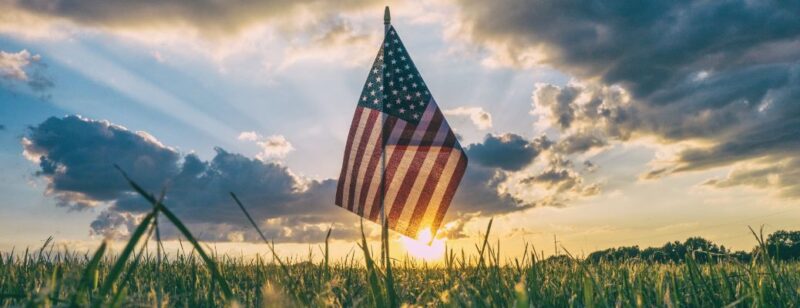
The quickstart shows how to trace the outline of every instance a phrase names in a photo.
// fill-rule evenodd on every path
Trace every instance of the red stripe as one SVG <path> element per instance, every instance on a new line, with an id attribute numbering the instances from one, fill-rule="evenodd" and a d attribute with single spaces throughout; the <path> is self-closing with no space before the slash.
<path id="1" fill-rule="evenodd" d="M 443 118 L 437 108 L 434 112 L 431 122 L 425 131 L 421 139 L 421 142 L 409 166 L 408 172 L 404 176 L 398 193 L 393 202 L 389 216 L 389 227 L 395 228 L 403 211 L 407 205 L 406 202 L 421 170 L 425 159 L 428 156 L 431 149 L 430 144 L 432 144 L 433 139 L 438 132 L 442 123 Z"/>
<path id="2" fill-rule="evenodd" d="M 457 150 L 451 147 L 456 138 L 448 127 L 448 132 L 444 142 L 445 146 L 441 148 L 430 174 L 426 181 L 421 195 L 420 196 L 411 218 L 408 228 L 408 233 L 412 234 L 416 234 L 425 213 L 430 205 L 430 200 L 437 187 L 437 185 L 450 157 L 451 152 Z"/>
<path id="3" fill-rule="evenodd" d="M 375 123 L 380 112 L 370 109 L 367 120 L 361 135 L 361 140 L 358 145 L 354 162 L 354 166 L 352 166 L 352 171 L 349 185 L 349 189 L 347 209 L 353 211 L 354 211 L 354 197 L 356 185 L 359 185 L 358 177 L 360 166 L 364 164 L 362 160 L 370 136 L 376 128 Z"/>
<path id="4" fill-rule="evenodd" d="M 363 185 L 360 192 L 359 201 L 358 214 L 364 217 L 364 210 L 366 206 L 368 193 L 371 187 L 372 179 L 375 176 L 381 176 L 382 174 L 375 175 L 375 172 L 379 163 L 384 149 L 383 148 L 384 141 L 388 138 L 394 126 L 397 121 L 397 117 L 387 117 L 383 126 L 383 133 L 379 137 L 371 156 L 364 176 Z"/>
<path id="5" fill-rule="evenodd" d="M 445 192 L 441 203 L 432 224 L 431 229 L 432 234 L 435 235 L 440 226 L 453 198 L 466 169 L 467 163 L 467 157 L 463 152 L 459 157 L 459 161 L 453 176 L 449 179 L 449 183 Z"/>
<path id="6" fill-rule="evenodd" d="M 380 211 L 381 203 L 380 201 L 385 193 L 386 187 L 381 185 L 386 185 L 386 173 L 384 169 L 384 172 L 376 192 L 373 198 L 370 211 L 368 212 L 370 216 L 366 218 L 372 221 L 378 222 Z M 390 134 L 386 141 L 386 145 L 395 144 L 400 139 L 402 135 L 406 133 L 409 125 L 411 125 L 408 122 L 399 120 L 399 118 L 395 118 L 396 122 L 390 133 Z M 384 165 L 384 167 L 388 166 L 388 161 L 392 157 L 384 157 L 388 160 Z"/>
<path id="7" fill-rule="evenodd" d="M 380 208 L 380 200 L 387 192 L 393 179 L 400 161 L 404 155 L 405 149 L 395 149 L 385 165 L 384 177 L 382 181 L 383 192 L 380 194 L 376 194 L 374 203 Z M 410 139 L 416 129 L 416 125 L 406 124 L 406 125 L 398 141 L 399 142 Z M 370 220 L 375 221 L 379 220 L 380 210 L 373 210 L 369 218 Z"/>
<path id="8" fill-rule="evenodd" d="M 344 155 L 340 176 L 338 180 L 335 204 L 341 207 L 342 205 L 343 191 L 344 179 L 346 175 L 346 171 L 348 167 L 349 158 L 353 139 L 364 108 L 360 106 L 356 108 L 349 132 L 345 150 Z"/>

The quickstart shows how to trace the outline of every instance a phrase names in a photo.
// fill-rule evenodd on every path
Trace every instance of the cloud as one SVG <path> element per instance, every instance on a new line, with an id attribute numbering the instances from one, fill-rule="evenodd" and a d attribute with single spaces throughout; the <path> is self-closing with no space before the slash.
<path id="1" fill-rule="evenodd" d="M 261 151 L 256 156 L 258 159 L 265 160 L 285 158 L 294 148 L 288 140 L 283 135 L 273 135 L 265 137 L 262 136 L 253 131 L 241 132 L 237 139 L 241 141 L 251 141 L 256 143 L 260 147 Z"/>
<path id="2" fill-rule="evenodd" d="M 67 20 L 79 24 L 94 27 L 119 28 L 146 28 L 187 26 L 208 34 L 218 34 L 236 32 L 249 25 L 266 20 L 301 18 L 314 19 L 321 13 L 337 10 L 354 10 L 375 5 L 374 1 L 364 0 L 351 0 L 340 2 L 313 0 L 287 1 L 281 0 L 257 1 L 253 0 L 221 1 L 203 0 L 199 1 L 179 0 L 158 1 L 143 3 L 120 0 L 100 1 L 95 0 L 85 1 L 53 1 L 49 0 L 31 1 L 12 0 L 3 2 L 3 10 L 22 12 L 36 16 L 44 16 Z"/>
<path id="3" fill-rule="evenodd" d="M 588 131 L 581 131 L 571 134 L 570 134 L 558 141 L 558 143 L 554 146 L 557 152 L 565 154 L 584 153 L 594 148 L 598 148 L 606 146 L 607 142 L 605 137 L 594 132 Z"/>
<path id="4" fill-rule="evenodd" d="M 259 135 L 256 132 L 252 131 L 244 131 L 246 132 L 241 132 L 239 136 L 238 135 L 237 140 L 244 141 L 253 141 L 253 142 L 259 139 Z"/>
<path id="5" fill-rule="evenodd" d="M 293 174 L 287 167 L 257 159 L 252 159 L 217 148 L 215 156 L 209 161 L 202 160 L 194 154 L 182 155 L 174 149 L 165 146 L 145 132 L 134 132 L 106 121 L 91 120 L 77 116 L 69 116 L 61 118 L 51 117 L 39 125 L 31 127 L 22 141 L 25 156 L 38 164 L 36 175 L 47 183 L 47 194 L 55 197 L 60 205 L 78 209 L 105 208 L 91 225 L 92 233 L 113 236 L 125 236 L 151 206 L 134 193 L 112 165 L 117 164 L 148 191 L 157 192 L 166 187 L 166 205 L 205 240 L 224 241 L 239 238 L 256 241 L 257 237 L 230 198 L 227 192 L 235 192 L 248 207 L 255 220 L 262 225 L 267 235 L 279 241 L 297 242 L 322 239 L 329 226 L 333 226 L 338 238 L 354 237 L 356 218 L 331 203 L 336 188 L 333 180 L 309 180 Z M 174 229 L 166 228 L 164 234 L 166 238 L 178 236 Z"/>
<path id="6" fill-rule="evenodd" d="M 53 82 L 45 73 L 46 66 L 41 60 L 41 56 L 37 54 L 33 55 L 28 51 L 24 49 L 18 52 L 8 52 L 0 50 L 0 86 L 7 88 L 11 88 L 17 83 L 21 83 L 25 84 L 34 92 L 46 97 L 45 92 L 54 86 Z"/>
<path id="7" fill-rule="evenodd" d="M 725 177 L 707 180 L 703 185 L 718 188 L 725 188 L 742 186 L 746 186 L 763 189 L 777 187 L 776 191 L 778 195 L 785 197 L 796 198 L 800 197 L 800 159 L 794 158 L 780 160 L 777 162 L 765 162 L 737 164 Z"/>
<path id="8" fill-rule="evenodd" d="M 565 86 L 539 85 L 534 94 L 534 111 L 542 121 L 568 135 L 580 131 L 592 131 L 595 136 L 615 140 L 650 137 L 663 144 L 692 144 L 677 156 L 672 165 L 644 177 L 664 176 L 674 173 L 736 165 L 740 163 L 771 158 L 775 167 L 800 149 L 800 20 L 788 13 L 800 9 L 800 4 L 787 2 L 755 2 L 743 0 L 707 2 L 668 1 L 611 3 L 594 0 L 559 1 L 507 1 L 488 3 L 472 0 L 461 0 L 460 26 L 468 39 L 502 55 L 493 58 L 510 66 L 527 67 L 538 65 L 551 66 L 573 75 L 577 81 Z M 764 188 L 789 189 L 785 183 L 776 182 Z"/>
<path id="9" fill-rule="evenodd" d="M 601 188 L 599 183 L 588 183 L 565 156 L 558 152 L 552 141 L 543 136 L 529 140 L 516 134 L 504 134 L 497 136 L 488 134 L 482 142 L 468 145 L 465 149 L 470 161 L 460 186 L 448 213 L 448 223 L 441 232 L 451 239 L 466 236 L 464 228 L 467 222 L 487 216 L 504 215 L 540 206 L 564 206 L 574 200 L 599 194 Z M 584 172 L 593 172 L 597 167 L 586 160 L 583 165 Z"/>
<path id="10" fill-rule="evenodd" d="M 126 237 L 152 207 L 134 193 L 112 165 L 117 164 L 147 190 L 156 193 L 166 190 L 165 204 L 201 239 L 215 241 L 260 241 L 227 193 L 233 192 L 238 195 L 267 236 L 281 242 L 308 242 L 321 241 L 328 227 L 333 226 L 336 238 L 353 239 L 357 237 L 357 217 L 331 204 L 337 184 L 334 179 L 314 180 L 293 173 L 287 166 L 257 158 L 251 158 L 219 148 L 211 160 L 203 160 L 195 154 L 184 154 L 163 144 L 146 132 L 136 132 L 110 122 L 75 116 L 52 117 L 37 125 L 29 128 L 22 141 L 25 157 L 38 165 L 35 176 L 46 183 L 46 194 L 55 198 L 58 205 L 77 210 L 102 209 L 91 225 L 92 233 L 112 237 Z M 499 136 L 488 135 L 483 142 L 469 145 L 465 148 L 471 160 L 446 219 L 449 225 L 444 232 L 452 238 L 463 236 L 463 225 L 468 221 L 491 215 L 502 215 L 536 206 L 561 206 L 573 199 L 592 195 L 599 191 L 599 185 L 586 183 L 570 162 L 557 153 L 550 153 L 551 143 L 545 136 L 529 140 L 517 135 L 506 134 Z M 254 132 L 243 132 L 239 136 L 242 140 L 268 143 L 272 138 L 265 138 Z M 166 239 L 180 236 L 174 228 L 165 226 L 161 233 Z M 536 160 L 545 156 L 549 160 Z"/>
<path id="11" fill-rule="evenodd" d="M 468 116 L 472 122 L 478 129 L 483 130 L 488 129 L 492 127 L 492 118 L 490 113 L 484 111 L 482 107 L 460 107 L 452 109 L 444 110 L 444 115 L 461 116 Z"/>
<path id="12" fill-rule="evenodd" d="M 262 148 L 260 153 L 255 156 L 260 159 L 265 160 L 271 158 L 281 158 L 285 157 L 288 153 L 294 150 L 293 146 L 288 141 L 284 136 L 280 135 L 271 135 L 256 143 Z"/>
<path id="13" fill-rule="evenodd" d="M 129 190 L 128 186 L 113 167 L 115 163 L 125 170 L 129 170 L 131 176 L 139 180 L 149 189 L 156 190 L 165 184 L 167 180 L 179 172 L 178 163 L 180 156 L 175 150 L 165 147 L 140 133 L 133 132 L 123 127 L 104 121 L 96 121 L 76 116 L 70 116 L 63 118 L 51 117 L 39 125 L 30 128 L 28 134 L 22 139 L 24 155 L 40 165 L 36 175 L 48 179 L 47 191 L 59 199 L 61 205 L 77 208 L 83 208 L 95 206 L 97 202 L 106 202 L 124 197 Z"/>
<path id="14" fill-rule="evenodd" d="M 551 141 L 543 136 L 531 141 L 529 141 L 520 136 L 515 134 L 509 133 L 497 136 L 488 133 L 482 143 L 474 144 L 469 146 L 466 151 L 468 156 L 475 163 L 488 167 L 499 168 L 505 170 L 514 171 L 519 170 L 528 165 L 544 150 L 550 147 Z"/>
<path id="15" fill-rule="evenodd" d="M 278 69 L 284 69 L 300 62 L 311 61 L 339 64 L 351 67 L 368 64 L 375 52 L 375 44 L 381 40 L 371 29 L 360 29 L 353 26 L 346 17 L 335 15 L 327 17 L 310 29 L 302 29 L 305 35 L 297 35 L 297 30 L 290 35 L 291 46 L 285 50 L 283 59 Z"/>

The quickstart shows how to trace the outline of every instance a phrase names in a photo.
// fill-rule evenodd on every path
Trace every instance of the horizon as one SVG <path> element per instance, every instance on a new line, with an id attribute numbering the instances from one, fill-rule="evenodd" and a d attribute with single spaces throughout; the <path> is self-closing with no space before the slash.
<path id="1" fill-rule="evenodd" d="M 800 132 L 800 52 L 800 23 L 768 4 L 726 3 L 612 5 L 610 10 L 530 3 L 532 10 L 518 10 L 510 3 L 488 5 L 462 0 L 392 3 L 392 23 L 471 161 L 432 249 L 393 232 L 390 239 L 394 255 L 419 254 L 422 259 L 437 263 L 443 246 L 471 251 L 493 218 L 490 242 L 500 244 L 504 258 L 518 256 L 527 242 L 549 256 L 562 246 L 575 255 L 622 246 L 656 247 L 697 235 L 729 249 L 749 251 L 756 244 L 748 226 L 769 232 L 800 229 Z M 339 6 L 322 1 L 271 3 L 245 10 L 234 5 L 184 4 L 168 7 L 141 7 L 115 2 L 97 8 L 78 3 L 51 6 L 12 2 L 0 3 L 0 171 L 0 253 L 24 247 L 38 248 L 52 235 L 56 244 L 92 252 L 105 238 L 119 248 L 149 205 L 129 188 L 113 165 L 117 164 L 153 194 L 165 190 L 165 203 L 202 241 L 232 256 L 264 252 L 263 243 L 227 194 L 238 194 L 282 256 L 304 256 L 325 240 L 325 232 L 332 226 L 332 258 L 348 255 L 359 237 L 357 216 L 334 205 L 335 188 L 351 118 L 383 34 L 383 2 L 358 1 Z M 162 231 L 168 251 L 178 251 L 177 231 L 168 226 Z M 380 227 L 366 221 L 367 236 L 377 240 Z"/>

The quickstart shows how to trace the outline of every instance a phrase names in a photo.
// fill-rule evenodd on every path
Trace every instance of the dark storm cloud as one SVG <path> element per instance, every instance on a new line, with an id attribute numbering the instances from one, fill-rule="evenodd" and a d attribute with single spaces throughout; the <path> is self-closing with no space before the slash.
<path id="1" fill-rule="evenodd" d="M 130 1 L 120 0 L 35 0 L 31 1 L 9 0 L 0 3 L 8 9 L 16 9 L 35 14 L 63 18 L 91 26 L 126 27 L 148 27 L 170 25 L 188 25 L 204 31 L 218 33 L 235 31 L 249 24 L 273 18 L 285 18 L 301 11 L 313 14 L 360 8 L 377 2 L 366 0 L 329 1 L 309 0 L 290 1 L 284 0 L 245 0 L 225 1 L 203 0 Z"/>
<path id="2" fill-rule="evenodd" d="M 48 190 L 54 194 L 62 201 L 62 205 L 77 207 L 91 206 L 93 201 L 111 201 L 123 197 L 129 190 L 129 186 L 120 176 L 119 172 L 112 167 L 115 163 L 125 170 L 129 170 L 131 176 L 141 181 L 146 188 L 154 190 L 165 184 L 167 180 L 178 174 L 180 155 L 173 150 L 165 147 L 147 135 L 130 131 L 123 127 L 114 125 L 105 121 L 95 121 L 75 116 L 69 116 L 62 118 L 51 117 L 37 126 L 31 127 L 23 142 L 25 153 L 29 158 L 38 160 L 39 168 L 37 175 L 48 179 Z"/>
<path id="3" fill-rule="evenodd" d="M 538 51 L 542 63 L 553 66 L 576 76 L 585 86 L 540 86 L 534 96 L 551 123 L 569 134 L 576 129 L 594 129 L 608 138 L 623 140 L 640 135 L 650 135 L 665 143 L 699 139 L 709 146 L 691 148 L 680 154 L 674 166 L 644 176 L 652 178 L 672 173 L 731 165 L 747 160 L 771 157 L 778 160 L 789 157 L 800 151 L 800 75 L 800 2 L 784 1 L 599 1 L 595 0 L 533 1 L 520 0 L 493 2 L 462 0 L 462 20 L 471 38 L 477 42 L 504 46 L 516 62 L 523 61 L 524 52 Z M 615 89 L 624 94 L 615 99 L 607 95 Z M 576 91 L 582 92 L 588 100 L 576 100 Z M 784 172 L 790 173 L 798 171 L 790 166 Z M 787 187 L 776 182 L 773 187 Z"/>
<path id="4" fill-rule="evenodd" d="M 595 183 L 587 184 L 581 174 L 575 171 L 572 162 L 559 153 L 553 142 L 543 136 L 530 140 L 516 134 L 506 134 L 498 136 L 487 135 L 483 142 L 467 145 L 466 150 L 470 162 L 445 220 L 452 222 L 451 226 L 447 226 L 441 231 L 450 239 L 466 236 L 464 228 L 467 221 L 482 217 L 507 214 L 539 206 L 563 206 L 574 199 L 595 195 L 600 192 L 600 186 Z M 509 190 L 508 186 L 521 186 L 525 190 L 534 188 L 540 191 L 540 195 L 533 197 L 516 195 Z M 550 158 L 542 164 L 545 171 L 535 171 L 536 159 L 544 157 Z M 582 168 L 587 172 L 592 172 L 597 166 L 586 160 Z"/>
<path id="5" fill-rule="evenodd" d="M 519 170 L 528 165 L 544 150 L 550 147 L 552 142 L 545 137 L 541 137 L 531 141 L 529 141 L 518 135 L 510 133 L 498 136 L 487 134 L 483 142 L 469 146 L 466 151 L 472 162 L 488 167 L 492 167 L 512 171 Z"/>
<path id="6" fill-rule="evenodd" d="M 117 164 L 146 189 L 155 193 L 166 187 L 165 204 L 205 240 L 258 240 L 228 194 L 235 191 L 257 221 L 261 223 L 266 234 L 278 241 L 295 241 L 320 240 L 329 226 L 333 225 L 339 238 L 355 236 L 350 225 L 357 221 L 331 203 L 335 190 L 335 180 L 304 180 L 292 174 L 285 166 L 249 158 L 219 149 L 211 161 L 203 161 L 193 154 L 183 156 L 176 151 L 161 144 L 154 137 L 142 132 L 134 132 L 105 121 L 97 121 L 74 116 L 51 118 L 29 130 L 23 141 L 25 156 L 40 163 L 36 175 L 46 180 L 49 194 L 54 195 L 62 205 L 84 208 L 105 204 L 111 205 L 99 215 L 91 226 L 94 233 L 120 236 L 128 234 L 140 215 L 152 207 L 136 195 L 113 166 Z M 178 234 L 168 227 L 163 234 L 167 237 Z"/>
<path id="7" fill-rule="evenodd" d="M 77 209 L 104 207 L 91 226 L 93 233 L 117 237 L 126 237 L 151 207 L 145 200 L 133 192 L 113 165 L 117 164 L 147 190 L 156 193 L 166 190 L 165 204 L 202 239 L 216 241 L 256 241 L 260 239 L 228 195 L 229 191 L 237 194 L 268 237 L 282 242 L 314 242 L 323 239 L 328 227 L 332 226 L 337 239 L 352 239 L 358 237 L 356 216 L 331 204 L 337 186 L 335 180 L 308 180 L 293 174 L 286 166 L 247 157 L 218 148 L 213 158 L 206 161 L 193 154 L 183 154 L 158 142 L 156 138 L 144 132 L 135 132 L 111 123 L 74 116 L 53 117 L 36 126 L 31 127 L 22 140 L 25 157 L 39 164 L 36 174 L 48 184 L 47 193 L 59 200 L 59 204 Z M 559 206 L 569 199 L 588 195 L 599 187 L 585 184 L 570 162 L 558 154 L 548 153 L 552 142 L 543 137 L 529 140 L 517 135 L 507 134 L 500 136 L 487 136 L 484 142 L 467 146 L 466 150 L 471 160 L 445 221 L 456 223 L 444 231 L 452 238 L 461 235 L 464 222 L 477 217 L 506 214 L 536 206 Z M 505 188 L 511 185 L 525 185 L 546 191 L 547 195 L 534 199 L 519 198 Z M 521 180 L 535 163 L 535 159 L 545 154 L 550 158 L 542 172 L 529 181 Z M 161 230 L 165 239 L 179 236 L 174 227 L 166 226 Z"/>

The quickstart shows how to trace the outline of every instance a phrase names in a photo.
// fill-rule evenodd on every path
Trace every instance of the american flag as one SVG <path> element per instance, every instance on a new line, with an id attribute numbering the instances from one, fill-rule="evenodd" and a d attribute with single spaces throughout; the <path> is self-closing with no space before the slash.
<path id="1" fill-rule="evenodd" d="M 441 224 L 467 166 L 467 157 L 424 82 L 394 28 L 390 26 L 362 91 L 350 129 L 337 189 L 336 200 L 337 205 L 372 221 L 379 223 L 381 218 L 381 198 L 383 198 L 384 214 L 390 228 L 415 239 L 419 231 L 429 228 L 434 236 Z"/>

